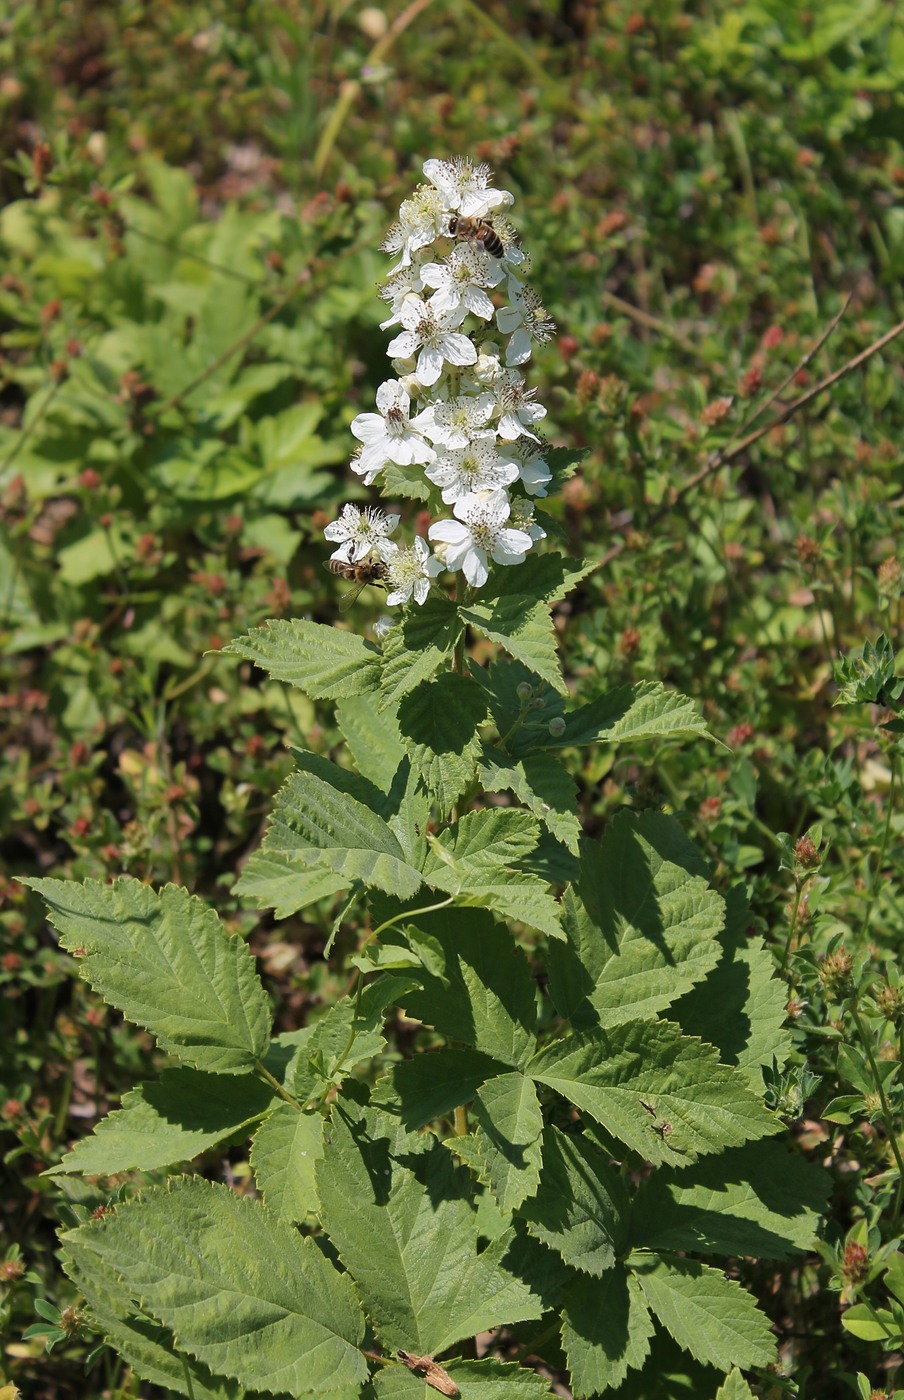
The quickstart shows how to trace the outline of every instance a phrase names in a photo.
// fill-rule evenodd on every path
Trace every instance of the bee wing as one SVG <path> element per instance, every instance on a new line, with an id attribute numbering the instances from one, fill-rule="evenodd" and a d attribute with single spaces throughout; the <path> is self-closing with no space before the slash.
<path id="1" fill-rule="evenodd" d="M 357 600 L 366 584 L 366 580 L 362 580 L 354 584 L 352 588 L 342 595 L 339 601 L 339 608 L 341 612 L 345 612 L 351 608 Z"/>

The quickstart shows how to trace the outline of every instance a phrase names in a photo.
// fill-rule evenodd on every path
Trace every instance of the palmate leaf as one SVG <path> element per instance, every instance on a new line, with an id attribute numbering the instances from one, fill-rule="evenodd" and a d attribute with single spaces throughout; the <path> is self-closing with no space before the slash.
<path id="1" fill-rule="evenodd" d="M 489 1187 L 503 1212 L 511 1212 L 536 1191 L 540 1176 L 542 1113 L 533 1081 L 520 1074 L 510 1073 L 488 1079 L 477 1092 L 472 1110 L 478 1126 L 476 1131 L 463 1137 L 444 1140 L 444 1144 L 465 1161 Z"/>
<path id="2" fill-rule="evenodd" d="M 536 1016 L 535 987 L 527 959 L 508 933 L 483 910 L 453 909 L 418 918 L 429 940 L 424 955 L 430 954 L 430 970 L 425 966 L 421 986 L 406 993 L 403 999 L 407 1014 L 436 1028 L 449 1039 L 469 1045 L 512 1068 L 522 1068 L 535 1048 Z M 412 930 L 405 939 L 415 951 L 424 946 L 414 936 L 422 930 Z"/>
<path id="3" fill-rule="evenodd" d="M 89 1136 L 82 1138 L 57 1166 L 49 1169 L 44 1175 L 78 1172 L 88 1175 L 109 1175 L 131 1170 L 149 1171 L 190 1160 L 218 1144 L 246 1136 L 249 1127 L 260 1119 L 274 1100 L 271 1089 L 251 1077 L 226 1077 L 182 1067 L 163 1071 L 160 1080 L 144 1084 L 124 1095 L 121 1108 L 104 1117 Z"/>
<path id="4" fill-rule="evenodd" d="M 314 1175 L 315 1164 L 323 1155 L 324 1118 L 318 1113 L 299 1112 L 295 1105 L 283 1102 L 270 1114 L 255 1134 L 251 1155 L 251 1164 L 257 1185 L 269 1210 L 280 1220 L 303 1222 L 308 1215 L 318 1209 Z"/>
<path id="5" fill-rule="evenodd" d="M 465 789 L 473 782 L 481 745 L 476 731 L 486 716 L 486 704 L 482 691 L 470 678 L 453 673 L 446 673 L 431 681 L 422 682 L 404 697 L 399 705 L 398 718 L 403 743 L 412 763 L 444 813 L 449 812 Z"/>
<path id="6" fill-rule="evenodd" d="M 783 1259 L 812 1247 L 831 1185 L 829 1175 L 786 1146 L 782 1140 L 768 1139 L 743 1145 L 689 1167 L 669 1173 L 656 1173 L 643 1183 L 632 1205 L 631 1238 L 634 1245 L 664 1251 L 691 1251 L 696 1253 Z"/>
<path id="7" fill-rule="evenodd" d="M 563 1316 L 562 1339 L 567 1358 L 573 1393 L 577 1400 L 601 1394 L 621 1384 L 628 1372 L 642 1366 L 648 1354 L 654 1327 L 647 1303 L 635 1279 L 619 1264 L 598 1278 L 576 1276 L 568 1288 Z"/>
<path id="8" fill-rule="evenodd" d="M 79 883 L 49 879 L 31 879 L 24 881 L 44 896 L 62 944 L 69 951 L 82 950 L 80 973 L 109 1002 L 118 1007 L 127 1018 L 154 1034 L 161 1048 L 198 1069 L 221 1073 L 249 1073 L 269 1046 L 270 1008 L 251 953 L 241 939 L 227 935 L 213 910 L 183 890 L 169 885 L 158 893 L 134 879 L 124 878 L 106 886 L 95 880 Z"/>
<path id="9" fill-rule="evenodd" d="M 139 1299 L 144 1310 L 172 1330 L 178 1346 L 215 1371 L 250 1387 L 302 1397 L 362 1384 L 368 1371 L 360 1348 L 364 1335 L 364 1321 L 350 1280 L 333 1267 L 310 1238 L 303 1239 L 255 1201 L 198 1178 L 178 1178 L 131 1201 L 103 1220 L 90 1222 L 62 1236 L 64 1246 L 78 1264 L 80 1257 L 95 1255 L 119 1275 L 130 1295 Z"/>
<path id="10" fill-rule="evenodd" d="M 706 865 L 675 819 L 656 812 L 623 813 L 614 820 L 600 842 L 581 842 L 581 876 L 576 886 L 566 894 L 564 924 L 569 943 L 550 947 L 550 993 L 560 1014 L 577 1026 L 597 1023 L 607 1026 L 655 1014 L 700 980 L 715 966 L 721 952 L 716 937 L 724 922 L 724 902 L 709 886 Z"/>
<path id="11" fill-rule="evenodd" d="M 286 682 L 301 689 L 312 699 L 336 700 L 377 691 L 379 685 L 381 656 L 379 649 L 356 634 L 302 619 L 272 620 L 264 627 L 252 629 L 249 633 L 230 642 L 221 650 L 225 653 L 244 657 L 267 671 L 276 680 Z"/>
<path id="12" fill-rule="evenodd" d="M 644 1158 L 655 1163 L 685 1164 L 699 1156 L 776 1133 L 782 1124 L 750 1089 L 741 1073 L 719 1064 L 716 1050 L 704 1043 L 684 1036 L 675 1024 L 658 1021 L 633 1023 L 606 1030 L 580 1032 L 542 1048 L 527 1067 L 529 1073 L 558 1092 Z M 656 1131 L 668 1123 L 671 1132 Z"/>
<path id="13" fill-rule="evenodd" d="M 167 1395 L 182 1395 L 194 1400 L 244 1400 L 246 1392 L 236 1381 L 212 1375 L 208 1368 L 176 1349 L 170 1333 L 149 1318 L 138 1314 L 130 1292 L 123 1288 L 119 1275 L 107 1260 L 89 1249 L 76 1248 L 71 1252 L 63 1249 L 61 1259 L 65 1272 L 86 1299 L 93 1320 L 104 1338 L 140 1379 L 160 1387 Z"/>
<path id="14" fill-rule="evenodd" d="M 384 643 L 384 658 L 380 686 L 380 709 L 394 705 L 422 682 L 430 679 L 449 660 L 462 627 L 455 604 L 446 599 L 429 597 L 422 607 L 408 610 L 400 622 L 387 633 Z"/>
<path id="15" fill-rule="evenodd" d="M 521 1212 L 533 1234 L 561 1255 L 567 1264 L 583 1272 L 599 1277 L 612 1268 L 629 1235 L 629 1201 L 623 1182 L 600 1150 L 583 1135 L 564 1133 L 551 1124 L 544 1133 L 542 1177 L 537 1195 L 524 1205 Z"/>
<path id="16" fill-rule="evenodd" d="M 735 1281 L 728 1279 L 718 1270 L 691 1260 L 636 1253 L 629 1256 L 628 1265 L 638 1282 L 652 1311 L 678 1344 L 699 1361 L 727 1371 L 736 1365 L 744 1369 L 771 1364 L 775 1358 L 775 1344 L 768 1318 L 759 1310 L 753 1297 Z"/>
<path id="17" fill-rule="evenodd" d="M 387 1349 L 434 1355 L 487 1328 L 540 1317 L 542 1306 L 526 1285 L 501 1264 L 510 1236 L 502 1235 L 481 1252 L 471 1178 L 433 1136 L 407 1133 L 396 1118 L 343 1098 L 334 1105 L 326 1153 L 316 1172 L 323 1224 L 355 1283 L 376 1334 Z"/>

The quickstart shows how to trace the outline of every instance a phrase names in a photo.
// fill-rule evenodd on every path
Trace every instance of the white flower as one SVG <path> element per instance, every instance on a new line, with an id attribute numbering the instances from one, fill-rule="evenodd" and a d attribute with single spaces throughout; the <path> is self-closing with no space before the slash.
<path id="1" fill-rule="evenodd" d="M 379 413 L 363 413 L 356 416 L 351 425 L 352 432 L 364 445 L 359 458 L 352 462 L 352 469 L 370 484 L 388 460 L 402 466 L 414 463 L 428 463 L 434 459 L 435 453 L 419 431 L 418 419 L 409 421 L 410 397 L 404 387 L 395 380 L 387 380 L 377 390 L 376 400 Z"/>
<path id="2" fill-rule="evenodd" d="M 533 424 L 546 416 L 547 410 L 543 405 L 534 402 L 535 389 L 526 389 L 523 377 L 514 370 L 510 369 L 500 373 L 493 386 L 501 416 L 497 428 L 498 435 L 509 442 L 523 435 L 539 441 L 539 437 L 530 429 Z"/>
<path id="3" fill-rule="evenodd" d="M 405 296 L 422 291 L 424 285 L 421 279 L 421 264 L 414 262 L 408 266 L 399 270 L 389 278 L 379 291 L 379 296 L 390 303 L 392 315 L 380 323 L 381 329 L 385 329 L 399 322 L 399 312 Z"/>
<path id="4" fill-rule="evenodd" d="M 502 334 L 511 335 L 506 351 L 505 362 L 507 366 L 519 365 L 530 359 L 532 339 L 540 343 L 548 342 L 555 334 L 555 322 L 549 317 L 538 296 L 531 287 L 524 287 L 519 298 L 515 299 L 511 305 L 499 308 L 496 312 L 497 325 Z"/>
<path id="5" fill-rule="evenodd" d="M 505 491 L 500 489 L 489 493 L 466 495 L 454 505 L 455 520 L 440 520 L 431 525 L 428 532 L 429 538 L 445 545 L 441 553 L 445 567 L 453 571 L 462 569 L 471 587 L 481 587 L 488 578 L 488 556 L 501 565 L 520 564 L 533 542 L 529 534 L 519 529 L 505 527 L 510 514 L 510 504 Z"/>
<path id="6" fill-rule="evenodd" d="M 488 255 L 466 245 L 458 245 L 444 263 L 425 263 L 420 270 L 422 281 L 428 287 L 436 289 L 428 304 L 438 315 L 461 308 L 486 320 L 492 319 L 495 308 L 484 287 L 496 285 L 504 275 L 499 267 L 491 268 Z"/>
<path id="7" fill-rule="evenodd" d="M 440 194 L 427 186 L 419 186 L 415 193 L 401 204 L 399 221 L 390 228 L 381 246 L 383 251 L 401 253 L 401 257 L 390 271 L 394 273 L 409 266 L 416 251 L 428 245 L 447 230 L 448 223 L 447 212 Z"/>
<path id="8" fill-rule="evenodd" d="M 400 319 L 405 329 L 389 343 L 388 354 L 408 359 L 417 353 L 416 376 L 422 387 L 430 387 L 440 378 L 445 360 L 458 366 L 475 364 L 478 353 L 472 341 L 466 335 L 456 332 L 466 313 L 462 310 L 438 316 L 417 296 L 408 296 L 400 307 Z"/>
<path id="9" fill-rule="evenodd" d="M 534 452 L 527 456 L 520 466 L 520 478 L 528 495 L 542 498 L 547 496 L 547 487 L 552 478 L 552 471 L 543 457 L 541 452 Z"/>
<path id="10" fill-rule="evenodd" d="M 514 203 L 514 197 L 510 192 L 489 188 L 488 183 L 492 173 L 489 166 L 482 164 L 475 167 L 469 159 L 459 157 L 449 161 L 430 159 L 424 162 L 423 172 L 440 193 L 450 211 L 457 211 L 467 217 L 486 217 L 493 209 Z"/>
<path id="11" fill-rule="evenodd" d="M 409 602 L 412 596 L 419 605 L 424 604 L 429 592 L 431 579 L 443 570 L 443 565 L 439 559 L 430 555 L 429 547 L 423 538 L 416 535 L 413 546 L 399 549 L 388 562 L 388 580 L 392 588 L 386 599 L 388 607 Z"/>
<path id="12" fill-rule="evenodd" d="M 529 534 L 533 542 L 546 538 L 547 532 L 535 521 L 533 504 L 521 497 L 516 497 L 511 504 L 511 521 L 513 525 Z"/>
<path id="13" fill-rule="evenodd" d="M 507 486 L 519 477 L 519 464 L 511 457 L 500 457 L 496 450 L 495 433 L 487 432 L 479 435 L 464 449 L 445 449 L 425 472 L 428 479 L 441 488 L 443 503 L 452 504 L 467 495 Z"/>
<path id="14" fill-rule="evenodd" d="M 495 398 L 491 393 L 483 392 L 473 396 L 460 395 L 447 400 L 439 400 L 425 408 L 418 416 L 418 427 L 432 443 L 451 449 L 464 449 L 487 425 L 495 409 Z"/>
<path id="15" fill-rule="evenodd" d="M 385 561 L 391 558 L 399 547 L 387 538 L 397 528 L 400 518 L 397 514 L 386 515 L 381 509 L 369 507 L 362 513 L 355 505 L 347 504 L 342 507 L 339 518 L 324 529 L 325 538 L 332 542 L 339 542 L 340 547 L 333 552 L 331 558 L 354 563 L 373 553 Z"/>

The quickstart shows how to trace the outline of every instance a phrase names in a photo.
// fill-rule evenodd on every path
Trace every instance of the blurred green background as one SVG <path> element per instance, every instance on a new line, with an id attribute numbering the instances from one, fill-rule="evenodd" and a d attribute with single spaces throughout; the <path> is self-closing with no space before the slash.
<path id="1" fill-rule="evenodd" d="M 900 805 L 874 710 L 833 710 L 832 660 L 882 632 L 901 641 L 902 368 L 896 342 L 726 466 L 684 491 L 714 451 L 854 357 L 904 319 L 904 24 L 894 3 L 729 3 L 417 0 L 408 5 L 42 1 L 0 10 L 0 375 L 0 709 L 4 746 L 0 808 L 0 922 L 8 1026 L 0 1041 L 7 1261 L 0 1266 L 1 1376 L 34 1397 L 147 1394 L 108 1356 L 82 1372 L 90 1344 L 75 1327 L 50 1355 L 23 1334 L 39 1297 L 65 1309 L 74 1295 L 53 1261 L 54 1229 L 94 1203 L 98 1192 L 39 1174 L 147 1071 L 153 1050 L 92 997 L 56 946 L 16 873 L 175 880 L 209 899 L 259 955 L 285 1028 L 303 1024 L 345 981 L 321 956 L 334 910 L 327 904 L 278 925 L 229 894 L 291 761 L 287 743 L 329 753 L 338 740 L 330 711 L 216 653 L 229 638 L 273 616 L 340 617 L 321 532 L 343 501 L 371 499 L 349 472 L 350 425 L 389 370 L 375 285 L 390 264 L 378 245 L 429 156 L 485 159 L 508 190 L 535 284 L 560 331 L 530 364 L 553 443 L 587 450 L 582 467 L 550 505 L 567 551 L 606 562 L 556 614 L 574 694 L 657 675 L 697 699 L 723 748 L 576 754 L 583 818 L 592 833 L 623 803 L 678 811 L 726 885 L 747 883 L 754 924 L 778 954 L 804 940 L 816 956 L 839 931 L 856 954 L 889 976 L 900 944 Z M 849 1232 L 877 1218 L 867 1179 L 884 1168 L 886 1148 L 867 1120 L 837 1141 L 817 1114 L 837 1083 L 829 1003 L 810 963 L 791 958 L 786 971 L 800 1067 L 823 1077 L 821 1099 L 797 1117 L 801 1148 L 832 1164 L 836 1188 L 824 1256 L 769 1270 L 738 1266 L 778 1327 L 786 1376 L 827 1400 L 857 1368 L 884 1386 L 888 1358 L 840 1329 Z M 788 843 L 815 827 L 821 861 L 794 913 Z M 242 1187 L 248 1171 L 239 1151 L 208 1168 Z M 369 616 L 364 600 L 340 625 L 362 628 Z"/>

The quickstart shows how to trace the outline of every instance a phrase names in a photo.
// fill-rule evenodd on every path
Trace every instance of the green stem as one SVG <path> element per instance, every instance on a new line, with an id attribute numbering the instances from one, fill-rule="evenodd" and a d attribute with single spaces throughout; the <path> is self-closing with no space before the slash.
<path id="1" fill-rule="evenodd" d="M 466 630 L 464 626 L 453 650 L 452 671 L 464 676 L 465 670 Z M 456 604 L 460 605 L 465 601 L 467 590 L 467 582 L 463 573 L 459 571 L 456 575 Z"/>
<path id="2" fill-rule="evenodd" d="M 872 1043 L 872 1037 L 868 1035 L 857 1007 L 856 1001 L 852 1000 L 850 1004 L 851 1014 L 856 1025 L 862 1046 L 869 1062 L 875 1088 L 881 1103 L 883 1124 L 898 1170 L 898 1176 L 893 1223 L 895 1225 L 900 1215 L 904 1185 L 904 1163 L 894 1129 L 892 1114 L 876 1061 Z"/>
<path id="3" fill-rule="evenodd" d="M 301 1105 L 279 1082 L 266 1068 L 260 1060 L 255 1060 L 255 1069 L 259 1077 L 270 1086 L 277 1095 L 286 1102 L 291 1104 L 300 1111 Z"/>
<path id="4" fill-rule="evenodd" d="M 457 1137 L 463 1137 L 468 1135 L 468 1129 L 467 1111 L 465 1105 L 458 1105 L 454 1111 L 454 1123 L 455 1133 Z"/>
<path id="5" fill-rule="evenodd" d="M 804 888 L 806 882 L 798 879 L 796 883 L 795 897 L 791 915 L 788 935 L 780 965 L 780 973 L 785 974 L 789 958 L 796 928 L 797 919 Z"/>
<path id="6" fill-rule="evenodd" d="M 186 1358 L 181 1356 L 183 1371 L 189 1400 L 195 1400 L 195 1395 L 193 1387 L 192 1378 L 188 1366 Z"/>

